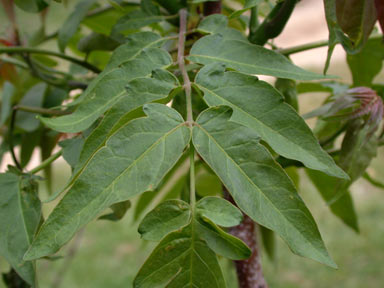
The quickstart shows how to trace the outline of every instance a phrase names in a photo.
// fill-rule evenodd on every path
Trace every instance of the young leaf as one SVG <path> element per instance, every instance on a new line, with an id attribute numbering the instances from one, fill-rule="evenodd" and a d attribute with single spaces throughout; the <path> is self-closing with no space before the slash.
<path id="1" fill-rule="evenodd" d="M 158 69 L 152 72 L 152 78 L 138 78 L 128 83 L 126 87 L 126 93 L 119 102 L 110 109 L 100 123 L 86 139 L 77 164 L 74 173 L 74 180 L 76 175 L 93 155 L 105 145 L 105 143 L 115 131 L 136 117 L 142 116 L 142 112 L 137 110 L 138 108 L 147 103 L 166 99 L 173 89 L 177 88 L 180 84 L 173 74 L 167 71 Z"/>
<path id="2" fill-rule="evenodd" d="M 151 254 L 140 270 L 134 281 L 134 288 L 166 287 L 170 288 L 189 287 L 225 288 L 226 284 L 219 264 L 216 255 L 198 235 L 193 224 L 191 224 L 178 231 L 173 232 L 163 239 Z"/>
<path id="3" fill-rule="evenodd" d="M 243 9 L 237 10 L 234 12 L 228 17 L 233 18 L 234 18 L 239 16 L 248 10 L 258 5 L 263 1 L 260 0 L 245 0 L 245 1 Z"/>
<path id="4" fill-rule="evenodd" d="M 324 0 L 324 6 L 326 19 L 329 32 L 328 50 L 327 57 L 324 69 L 325 74 L 329 66 L 331 57 L 334 49 L 337 43 L 341 43 L 346 52 L 352 54 L 356 53 L 363 45 L 363 41 L 357 42 L 355 43 L 348 38 L 341 29 L 338 23 L 336 13 L 336 0 Z"/>
<path id="5" fill-rule="evenodd" d="M 196 124 L 193 128 L 192 139 L 197 151 L 221 179 L 231 194 L 239 208 L 255 221 L 279 234 L 287 243 L 294 253 L 316 260 L 332 267 L 336 266 L 328 254 L 322 240 L 316 224 L 312 216 L 302 200 L 297 193 L 293 184 L 284 171 L 274 160 L 266 148 L 259 144 L 259 136 L 252 130 L 229 120 L 232 114 L 230 107 L 222 106 L 205 110 L 199 117 Z"/>
<path id="6" fill-rule="evenodd" d="M 203 240 L 205 240 L 209 248 L 210 248 L 217 254 L 223 256 L 232 260 L 243 260 L 249 258 L 252 254 L 250 249 L 244 242 L 228 233 L 227 233 L 220 228 L 208 218 L 203 216 L 204 217 L 197 217 L 197 219 L 194 219 L 197 233 Z"/>
<path id="7" fill-rule="evenodd" d="M 62 132 L 79 132 L 87 128 L 101 115 L 127 95 L 128 92 L 126 88 L 127 84 L 134 79 L 149 76 L 153 70 L 166 67 L 172 63 L 171 57 L 165 50 L 155 47 L 161 40 L 155 33 L 138 33 L 139 35 L 132 36 L 126 45 L 120 46 L 115 52 L 106 68 L 88 87 L 81 97 L 81 104 L 75 112 L 71 114 L 56 118 L 41 118 L 42 122 L 52 129 Z"/>
<path id="8" fill-rule="evenodd" d="M 93 51 L 111 51 L 118 47 L 119 43 L 110 37 L 103 34 L 99 34 L 94 32 L 82 38 L 81 38 L 77 45 L 78 50 L 84 53 L 89 53 Z"/>
<path id="9" fill-rule="evenodd" d="M 41 204 L 37 196 L 37 184 L 27 176 L 15 175 L 17 174 L 9 173 L 0 174 L 0 185 L 1 189 L 0 198 L 0 255 L 5 258 L 21 277 L 31 286 L 35 288 L 35 266 L 33 262 L 27 261 L 23 261 L 24 254 L 31 243 L 41 219 Z"/>
<path id="10" fill-rule="evenodd" d="M 242 212 L 228 201 L 222 198 L 216 197 L 205 197 L 196 203 L 196 212 L 203 217 L 208 219 L 218 225 L 224 227 L 230 227 L 235 226 L 240 224 L 243 218 Z"/>
<path id="11" fill-rule="evenodd" d="M 283 78 L 302 80 L 324 79 L 324 76 L 304 70 L 290 62 L 287 58 L 280 54 L 262 47 L 247 42 L 234 39 L 229 39 L 219 34 L 206 36 L 195 42 L 190 52 L 189 60 L 195 62 L 206 65 L 214 63 L 224 63 L 227 67 L 249 74 L 257 74 L 268 75 Z"/>
<path id="12" fill-rule="evenodd" d="M 188 153 L 184 153 L 178 161 L 163 179 L 155 191 L 146 192 L 141 195 L 139 199 L 135 208 L 134 217 L 134 221 L 137 221 L 146 210 L 150 207 L 154 207 L 158 204 L 171 199 L 180 198 L 181 192 L 187 184 L 187 178 L 188 171 L 189 157 Z"/>
<path id="13" fill-rule="evenodd" d="M 212 172 L 211 169 L 207 169 L 202 164 L 200 169 L 196 169 L 195 183 L 197 196 L 198 195 L 202 197 L 223 195 L 222 194 L 222 184 L 220 180 L 215 173 Z"/>
<path id="14" fill-rule="evenodd" d="M 186 225 L 190 222 L 191 214 L 189 204 L 183 201 L 179 200 L 170 200 L 160 204 L 146 215 L 139 226 L 138 231 L 141 235 L 143 239 L 154 241 L 159 241 L 165 236 L 171 232 L 176 230 Z"/>
<path id="15" fill-rule="evenodd" d="M 44 99 L 44 96 L 47 90 L 47 86 L 44 82 L 40 82 L 32 87 L 24 96 L 19 104 L 25 106 L 38 107 L 42 107 Z M 18 111 L 16 118 L 16 122 L 15 125 L 25 131 L 30 132 L 34 131 L 38 128 L 40 124 L 38 119 L 36 119 L 37 113 L 31 113 L 22 111 Z"/>
<path id="16" fill-rule="evenodd" d="M 114 212 L 107 214 L 104 215 L 98 218 L 101 220 L 104 220 L 117 221 L 121 220 L 125 215 L 127 211 L 131 206 L 131 201 L 127 200 L 128 201 L 124 201 L 116 203 L 110 206 L 110 209 Z"/>
<path id="17" fill-rule="evenodd" d="M 203 19 L 200 23 L 197 29 L 200 32 L 206 34 L 218 34 L 216 33 L 223 35 L 225 39 L 231 39 L 238 40 L 247 41 L 247 38 L 238 30 L 228 27 L 228 19 L 225 15 L 219 14 L 213 14 Z"/>
<path id="18" fill-rule="evenodd" d="M 354 86 L 370 86 L 372 83 L 376 75 L 381 71 L 382 65 L 384 58 L 384 45 L 381 38 L 375 38 L 369 40 L 360 52 L 353 55 L 347 54 L 347 62 L 352 74 Z"/>
<path id="19" fill-rule="evenodd" d="M 336 6 L 336 16 L 339 24 L 344 33 L 346 33 L 353 42 L 356 43 L 365 42 L 368 38 L 372 30 L 377 19 L 376 10 L 374 0 L 335 0 Z"/>
<path id="20" fill-rule="evenodd" d="M 198 88 L 204 92 L 204 98 L 209 106 L 225 105 L 230 106 L 233 110 L 232 120 L 248 127 L 253 130 L 277 152 L 282 156 L 300 161 L 309 168 L 319 170 L 330 175 L 342 178 L 348 178 L 347 174 L 342 171 L 334 162 L 332 158 L 323 150 L 309 128 L 304 121 L 284 100 L 280 93 L 270 85 L 263 81 L 259 81 L 256 77 L 234 72 L 225 72 L 225 67 L 220 64 L 213 64 L 202 68 L 196 77 L 195 82 Z"/>
<path id="21" fill-rule="evenodd" d="M 155 189 L 161 180 L 177 161 L 190 140 L 190 130 L 185 124 L 181 116 L 173 109 L 161 104 L 148 104 L 144 106 L 144 111 L 148 117 L 136 119 L 123 126 L 110 137 L 103 148 L 98 151 L 87 164 L 68 192 L 50 215 L 39 231 L 30 249 L 26 254 L 25 259 L 34 259 L 54 253 L 62 246 L 72 238 L 76 231 L 93 219 L 102 211 L 115 203 L 127 200 L 135 195 Z"/>
<path id="22" fill-rule="evenodd" d="M 75 137 L 73 138 L 64 140 L 60 142 L 59 141 L 59 146 L 63 148 L 63 157 L 66 162 L 73 168 L 76 167 L 77 164 L 79 160 L 80 154 L 84 146 L 84 138 L 82 137 Z"/>
<path id="23" fill-rule="evenodd" d="M 65 48 L 72 37 L 76 32 L 80 23 L 86 15 L 88 11 L 97 0 L 82 0 L 76 5 L 73 11 L 69 16 L 61 27 L 59 31 L 58 38 L 58 44 L 61 51 L 64 52 Z"/>

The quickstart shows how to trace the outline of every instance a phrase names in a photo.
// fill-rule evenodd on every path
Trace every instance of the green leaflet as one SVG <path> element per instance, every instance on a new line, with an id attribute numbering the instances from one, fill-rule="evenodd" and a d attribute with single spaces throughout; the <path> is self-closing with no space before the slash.
<path id="1" fill-rule="evenodd" d="M 27 92 L 23 97 L 19 104 L 25 106 L 38 107 L 42 107 L 44 99 L 44 96 L 47 90 L 47 85 L 43 82 L 39 82 L 39 83 L 30 88 Z M 35 131 L 40 125 L 39 119 L 36 119 L 37 113 L 31 113 L 22 111 L 18 111 L 16 117 L 16 121 L 15 125 L 25 131 L 30 132 Z"/>
<path id="2" fill-rule="evenodd" d="M 76 231 L 93 219 L 101 212 L 112 204 L 126 200 L 138 194 L 155 189 L 164 176 L 180 158 L 185 147 L 190 142 L 190 130 L 185 124 L 181 116 L 173 109 L 161 104 L 148 104 L 144 106 L 144 111 L 148 117 L 140 118 L 130 122 L 116 131 L 108 140 L 105 146 L 95 154 L 73 184 L 68 192 L 55 208 L 39 231 L 29 250 L 26 254 L 25 259 L 34 259 L 54 253 L 62 246 L 72 238 Z"/>
<path id="3" fill-rule="evenodd" d="M 197 233 L 202 239 L 206 241 L 209 248 L 213 250 L 217 254 L 223 256 L 232 260 L 241 260 L 249 258 L 252 254 L 250 249 L 244 242 L 232 235 L 227 233 L 216 225 L 216 224 L 209 219 L 205 217 L 196 217 L 194 224 L 196 227 Z"/>
<path id="4" fill-rule="evenodd" d="M 59 31 L 58 38 L 58 44 L 61 51 L 64 52 L 65 48 L 72 37 L 76 32 L 81 22 L 86 15 L 88 11 L 97 0 L 83 0 L 78 3 L 75 7 L 73 11 L 69 16 L 61 27 Z"/>
<path id="5" fill-rule="evenodd" d="M 108 71 L 121 65 L 137 57 L 143 51 L 147 48 L 154 47 L 161 47 L 166 40 L 166 38 L 161 38 L 158 34 L 151 32 L 147 31 L 145 32 L 141 32 L 130 35 L 124 40 L 124 44 L 119 46 L 114 52 L 107 66 L 103 72 Z"/>
<path id="6" fill-rule="evenodd" d="M 287 58 L 280 54 L 257 45 L 252 44 L 248 42 L 234 39 L 228 39 L 219 34 L 206 36 L 195 42 L 190 52 L 189 60 L 195 62 L 205 65 L 215 63 L 224 63 L 227 67 L 249 74 L 259 74 L 291 79 L 302 80 L 324 79 L 324 76 L 312 72 L 306 71 L 291 63 Z"/>
<path id="7" fill-rule="evenodd" d="M 357 52 L 362 46 L 363 42 L 355 43 L 350 40 L 344 33 L 341 29 L 337 22 L 336 9 L 336 0 L 323 0 L 324 4 L 325 14 L 327 22 L 329 33 L 328 47 L 327 57 L 324 69 L 325 74 L 329 66 L 331 57 L 336 44 L 340 43 L 343 47 L 346 52 L 352 54 Z"/>
<path id="8" fill-rule="evenodd" d="M 33 262 L 23 261 L 23 257 L 28 248 L 31 243 L 41 219 L 41 204 L 37 196 L 37 184 L 27 176 L 19 176 L 9 172 L 4 174 L 0 174 L 0 185 L 1 189 L 0 198 L 0 255 L 6 259 L 9 263 L 26 282 L 35 288 L 35 267 Z"/>
<path id="9" fill-rule="evenodd" d="M 199 201 L 196 205 L 197 213 L 215 223 L 223 227 L 230 227 L 235 226 L 240 224 L 243 218 L 242 212 L 236 207 L 226 200 L 222 198 L 216 197 L 205 197 Z"/>
<path id="10" fill-rule="evenodd" d="M 133 34 L 127 43 L 117 48 L 105 70 L 91 83 L 81 97 L 76 103 L 81 102 L 78 108 L 74 113 L 60 117 L 54 118 L 40 118 L 44 124 L 53 129 L 62 132 L 79 132 L 87 128 L 101 115 L 127 95 L 126 85 L 133 79 L 149 76 L 153 70 L 169 66 L 172 62 L 171 56 L 164 50 L 156 47 L 163 41 L 157 34 L 149 32 Z"/>
<path id="11" fill-rule="evenodd" d="M 101 51 L 111 51 L 118 47 L 120 43 L 114 40 L 110 37 L 103 34 L 100 34 L 94 32 L 80 39 L 77 45 L 78 50 L 84 53 L 89 53 L 96 50 Z"/>
<path id="12" fill-rule="evenodd" d="M 344 172 L 335 164 L 333 160 L 320 146 L 309 128 L 304 121 L 288 104 L 284 103 L 284 99 L 279 92 L 266 82 L 260 81 L 255 77 L 235 72 L 225 72 L 225 67 L 220 64 L 213 64 L 202 68 L 196 77 L 195 82 L 198 88 L 204 92 L 204 98 L 209 106 L 225 105 L 230 106 L 233 110 L 232 120 L 248 127 L 252 129 L 278 153 L 282 156 L 300 161 L 305 165 L 310 168 L 321 171 L 330 175 L 342 178 L 348 178 L 348 175 Z"/>
<path id="13" fill-rule="evenodd" d="M 135 209 L 134 216 L 134 221 L 136 221 L 140 218 L 142 218 L 141 215 L 151 207 L 152 208 L 162 202 L 170 199 L 179 198 L 181 194 L 181 192 L 187 184 L 187 177 L 188 171 L 189 157 L 188 153 L 184 153 L 179 160 L 163 179 L 160 184 L 157 188 L 156 191 L 146 192 L 142 194 L 137 202 Z"/>
<path id="14" fill-rule="evenodd" d="M 226 288 L 226 285 L 216 255 L 207 245 L 204 241 L 199 238 L 194 228 L 194 225 L 188 225 L 181 230 L 173 232 L 163 239 L 151 254 L 140 270 L 134 281 L 134 288 L 141 288 L 165 287 L 169 288 L 192 287 Z"/>
<path id="15" fill-rule="evenodd" d="M 99 217 L 98 219 L 102 220 L 117 221 L 121 220 L 125 215 L 128 210 L 131 206 L 131 201 L 127 200 L 128 201 L 124 201 L 116 203 L 110 206 L 110 208 L 112 211 L 112 213 L 106 214 Z"/>
<path id="16" fill-rule="evenodd" d="M 376 10 L 374 0 L 335 0 L 336 10 L 336 15 L 338 23 L 344 33 L 346 33 L 355 45 L 359 45 L 360 42 L 365 42 L 368 38 L 375 24 L 377 19 Z"/>
<path id="17" fill-rule="evenodd" d="M 156 240 L 163 239 L 150 256 L 137 275 L 133 287 L 226 287 L 215 253 L 234 260 L 247 259 L 251 254 L 250 249 L 239 239 L 225 232 L 213 222 L 201 214 L 205 212 L 212 216 L 216 220 L 220 209 L 220 205 L 224 204 L 224 209 L 220 211 L 221 215 L 231 223 L 235 225 L 239 223 L 237 208 L 222 198 L 208 197 L 200 200 L 196 205 L 195 214 L 188 203 L 178 200 L 169 200 L 159 205 L 145 217 L 139 227 L 139 231 L 145 239 Z M 235 211 L 235 215 L 230 214 Z M 164 238 L 167 233 L 171 233 Z"/>
<path id="18" fill-rule="evenodd" d="M 381 71 L 382 65 L 384 58 L 384 45 L 381 38 L 376 38 L 372 39 L 369 39 L 366 44 L 360 52 L 353 55 L 347 54 L 347 62 L 353 77 L 353 82 L 354 86 L 370 86 L 372 83 L 376 75 Z"/>
<path id="19" fill-rule="evenodd" d="M 258 5 L 263 1 L 260 0 L 245 0 L 244 6 L 243 9 L 238 10 L 234 12 L 228 17 L 233 18 L 234 18 L 239 16 L 248 10 Z"/>
<path id="20" fill-rule="evenodd" d="M 62 147 L 63 155 L 64 160 L 73 168 L 76 167 L 77 164 L 79 160 L 80 154 L 84 146 L 84 138 L 80 136 L 81 137 L 75 137 L 70 139 L 66 139 L 60 142 L 59 141 L 59 146 Z"/>
<path id="21" fill-rule="evenodd" d="M 337 267 L 328 254 L 322 240 L 316 224 L 311 214 L 298 194 L 292 182 L 281 167 L 276 163 L 265 147 L 259 144 L 259 138 L 253 130 L 229 121 L 232 114 L 230 107 L 222 107 L 208 109 L 200 115 L 195 126 L 193 127 L 192 140 L 197 151 L 221 179 L 223 183 L 228 189 L 239 207 L 255 221 L 279 234 L 296 254 L 310 258 L 333 267 Z"/>
<path id="22" fill-rule="evenodd" d="M 199 24 L 197 30 L 202 33 L 207 34 L 214 34 L 218 33 L 224 36 L 225 39 L 233 39 L 245 41 L 248 41 L 244 35 L 239 31 L 235 29 L 228 27 L 228 19 L 225 15 L 219 14 L 214 14 L 204 18 Z"/>
<path id="23" fill-rule="evenodd" d="M 181 227 L 186 225 L 190 222 L 191 212 L 189 206 L 186 202 L 179 200 L 171 200 L 164 202 L 159 205 L 145 216 L 140 225 L 138 231 L 141 235 L 143 239 L 154 241 L 159 241 L 165 236 L 171 232 L 176 230 Z"/>
<path id="24" fill-rule="evenodd" d="M 222 184 L 220 180 L 214 172 L 212 172 L 210 168 L 206 170 L 206 165 L 202 165 L 201 169 L 196 170 L 195 183 L 197 196 L 198 195 L 202 197 L 209 196 L 215 196 L 222 195 Z"/>
<path id="25" fill-rule="evenodd" d="M 94 154 L 105 145 L 105 143 L 115 131 L 137 116 L 141 116 L 141 111 L 133 111 L 136 109 L 147 103 L 166 99 L 173 89 L 177 88 L 180 84 L 175 76 L 171 73 L 167 71 L 158 69 L 152 72 L 152 78 L 137 78 L 128 83 L 126 87 L 126 93 L 117 104 L 114 105 L 106 114 L 101 122 L 86 139 L 80 154 L 79 160 L 75 168 L 74 174 L 77 174 Z"/>

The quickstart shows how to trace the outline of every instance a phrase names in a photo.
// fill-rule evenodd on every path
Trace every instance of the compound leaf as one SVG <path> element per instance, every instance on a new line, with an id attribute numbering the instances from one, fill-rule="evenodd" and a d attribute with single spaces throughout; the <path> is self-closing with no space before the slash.
<path id="1" fill-rule="evenodd" d="M 0 255 L 5 258 L 17 273 L 31 286 L 35 288 L 35 264 L 30 261 L 24 261 L 23 257 L 32 241 L 41 219 L 41 203 L 38 198 L 37 193 L 37 184 L 28 176 L 24 176 L 8 173 L 0 174 L 0 185 L 1 189 L 0 198 Z"/>
<path id="2" fill-rule="evenodd" d="M 76 32 L 81 22 L 86 15 L 88 11 L 97 0 L 83 0 L 78 3 L 75 7 L 73 11 L 64 22 L 59 31 L 58 38 L 58 43 L 59 47 L 62 52 L 64 51 L 68 43 L 72 37 Z"/>
<path id="3" fill-rule="evenodd" d="M 234 236 L 227 233 L 206 217 L 198 217 L 193 221 L 195 221 L 196 229 L 198 234 L 216 254 L 223 256 L 232 260 L 241 260 L 246 259 L 250 257 L 252 253 L 249 247 L 242 241 Z"/>
<path id="4" fill-rule="evenodd" d="M 205 197 L 196 203 L 196 207 L 197 213 L 203 217 L 207 218 L 211 221 L 220 226 L 225 227 L 230 227 L 235 226 L 240 224 L 243 218 L 242 212 L 228 201 L 222 198 L 216 197 Z"/>
<path id="5" fill-rule="evenodd" d="M 154 209 L 147 214 L 142 221 L 138 229 L 139 232 L 144 239 L 154 241 L 159 241 L 165 236 L 171 232 L 177 230 L 177 229 L 186 225 L 190 222 L 191 213 L 190 209 L 189 204 L 181 200 L 169 200 L 164 202 L 159 205 Z"/>
<path id="6" fill-rule="evenodd" d="M 195 42 L 190 52 L 189 60 L 195 62 L 206 65 L 214 63 L 223 63 L 228 67 L 243 73 L 268 75 L 283 78 L 302 80 L 324 79 L 324 76 L 312 72 L 306 71 L 290 62 L 287 58 L 280 54 L 257 45 L 244 41 L 235 39 L 227 38 L 220 34 L 206 36 Z"/>
<path id="7" fill-rule="evenodd" d="M 314 169 L 319 170 L 330 175 L 342 178 L 348 178 L 348 175 L 337 166 L 332 159 L 320 146 L 317 140 L 310 129 L 305 122 L 296 112 L 292 107 L 285 103 L 283 98 L 277 90 L 267 83 L 263 81 L 259 81 L 256 77 L 234 72 L 225 72 L 225 67 L 220 64 L 212 64 L 201 69 L 196 78 L 195 82 L 198 88 L 204 92 L 204 98 L 209 106 L 225 105 L 229 106 L 234 110 L 232 120 L 248 127 L 252 129 L 278 153 L 282 156 L 300 161 L 308 167 Z"/>
<path id="8" fill-rule="evenodd" d="M 295 254 L 310 258 L 330 266 L 336 266 L 326 250 L 314 219 L 298 194 L 292 182 L 281 167 L 276 163 L 266 148 L 259 143 L 259 137 L 253 130 L 229 120 L 232 114 L 230 107 L 221 106 L 207 109 L 198 117 L 196 125 L 193 127 L 192 138 L 196 150 L 222 180 L 234 199 L 238 207 L 255 221 L 279 234 L 287 243 Z"/>
<path id="9" fill-rule="evenodd" d="M 82 131 L 89 127 L 96 119 L 110 108 L 117 103 L 129 93 L 126 88 L 127 84 L 132 80 L 137 78 L 149 76 L 153 70 L 166 67 L 172 63 L 171 57 L 165 50 L 155 47 L 160 41 L 160 37 L 155 33 L 145 32 L 131 37 L 127 43 L 119 47 L 115 52 L 106 68 L 88 87 L 81 97 L 81 102 L 77 110 L 71 114 L 56 118 L 41 118 L 42 122 L 49 127 L 60 132 L 69 132 L 73 133 Z"/>
<path id="10" fill-rule="evenodd" d="M 134 288 L 141 288 L 164 287 L 170 288 L 189 287 L 199 287 L 222 288 L 226 287 L 225 281 L 219 264 L 216 255 L 198 235 L 193 224 L 191 223 L 180 231 L 173 232 L 164 238 L 155 249 L 141 268 L 134 281 Z"/>
<path id="11" fill-rule="evenodd" d="M 190 140 L 190 130 L 185 124 L 180 114 L 173 109 L 161 104 L 147 104 L 143 107 L 147 117 L 137 119 L 130 122 L 116 131 L 108 140 L 103 148 L 98 151 L 87 164 L 68 192 L 55 208 L 41 228 L 24 259 L 33 259 L 52 254 L 72 238 L 76 231 L 93 219 L 101 212 L 113 204 L 124 201 L 138 194 L 155 189 L 162 179 L 182 155 L 184 149 Z"/>
<path id="12" fill-rule="evenodd" d="M 370 86 L 372 83 L 376 75 L 381 71 L 382 65 L 384 58 L 384 45 L 381 38 L 374 38 L 368 40 L 366 44 L 360 52 L 353 55 L 347 54 L 347 62 L 352 74 L 354 86 Z"/>

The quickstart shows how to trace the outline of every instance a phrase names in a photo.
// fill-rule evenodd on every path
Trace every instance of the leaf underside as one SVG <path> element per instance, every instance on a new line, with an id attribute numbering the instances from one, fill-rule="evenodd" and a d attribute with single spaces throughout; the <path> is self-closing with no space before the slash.
<path id="1" fill-rule="evenodd" d="M 143 107 L 147 117 L 137 119 L 130 122 L 115 132 L 109 139 L 104 147 L 97 152 L 87 164 L 68 192 L 56 207 L 42 226 L 25 257 L 27 259 L 34 259 L 54 253 L 70 239 L 84 225 L 93 219 L 101 212 L 112 204 L 124 201 L 138 194 L 155 189 L 163 177 L 179 159 L 190 139 L 190 129 L 186 127 L 182 118 L 175 110 L 160 104 L 148 104 Z"/>
<path id="2" fill-rule="evenodd" d="M 218 108 L 211 108 L 202 113 L 197 120 L 197 125 L 193 128 L 192 139 L 197 151 L 221 179 L 233 197 L 238 206 L 242 210 L 255 221 L 279 234 L 287 243 L 294 253 L 313 259 L 330 266 L 335 267 L 334 263 L 328 254 L 322 240 L 315 221 L 298 194 L 292 182 L 281 167 L 276 163 L 265 147 L 259 144 L 259 137 L 251 129 L 229 121 L 232 114 L 231 108 L 222 106 Z"/>

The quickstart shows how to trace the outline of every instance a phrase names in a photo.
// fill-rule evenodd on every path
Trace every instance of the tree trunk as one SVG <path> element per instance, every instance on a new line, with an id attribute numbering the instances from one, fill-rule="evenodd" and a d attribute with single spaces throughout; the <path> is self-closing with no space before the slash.
<path id="1" fill-rule="evenodd" d="M 240 239 L 244 242 L 250 247 L 252 252 L 251 257 L 245 260 L 239 261 L 234 261 L 236 267 L 239 285 L 239 288 L 266 288 L 268 287 L 264 278 L 262 271 L 260 250 L 258 245 L 257 232 L 257 225 L 251 218 L 244 214 L 243 222 L 240 225 L 230 228 L 229 231 L 232 235 Z M 236 205 L 233 199 L 228 192 L 225 187 L 223 189 L 226 200 L 227 198 L 232 204 Z"/>

